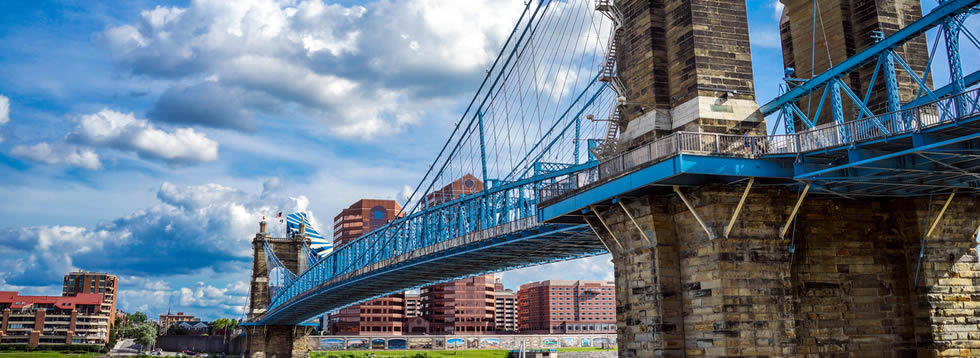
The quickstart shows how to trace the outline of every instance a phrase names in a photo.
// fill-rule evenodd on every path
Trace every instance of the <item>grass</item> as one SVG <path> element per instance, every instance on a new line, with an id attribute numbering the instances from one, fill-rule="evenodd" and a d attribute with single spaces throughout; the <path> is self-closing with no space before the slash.
<path id="1" fill-rule="evenodd" d="M 31 352 L 0 352 L 0 358 L 91 358 L 104 356 L 106 354 L 100 353 L 87 352 L 81 353 L 76 353 L 52 351 L 33 351 Z"/>
<path id="2" fill-rule="evenodd" d="M 353 350 L 349 351 L 316 351 L 317 357 L 375 357 L 380 358 L 413 357 L 420 354 L 430 358 L 499 358 L 508 357 L 509 350 L 460 350 L 456 351 L 450 350 L 393 350 L 389 351 L 377 350 Z M 558 348 L 558 352 L 580 352 L 603 351 L 610 351 L 610 350 L 592 347 L 592 348 L 585 347 L 583 348 Z"/>

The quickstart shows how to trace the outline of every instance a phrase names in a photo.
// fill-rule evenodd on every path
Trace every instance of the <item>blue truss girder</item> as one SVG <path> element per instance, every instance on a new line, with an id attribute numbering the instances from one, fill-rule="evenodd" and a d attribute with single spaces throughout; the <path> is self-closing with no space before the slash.
<path id="1" fill-rule="evenodd" d="M 980 0 L 950 0 L 942 3 L 932 11 L 916 21 L 848 59 L 811 79 L 793 88 L 789 91 L 760 107 L 762 115 L 769 115 L 779 110 L 784 104 L 791 103 L 824 86 L 835 79 L 855 70 L 866 63 L 875 60 L 879 55 L 896 47 L 930 29 L 943 23 L 949 17 L 967 12 L 973 7 L 980 4 Z"/>

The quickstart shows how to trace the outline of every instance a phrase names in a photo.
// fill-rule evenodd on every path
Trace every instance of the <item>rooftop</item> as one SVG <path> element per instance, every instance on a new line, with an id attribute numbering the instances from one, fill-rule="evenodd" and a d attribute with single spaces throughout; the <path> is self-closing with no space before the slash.
<path id="1" fill-rule="evenodd" d="M 10 304 L 10 308 L 29 308 L 34 305 L 45 304 L 50 304 L 57 308 L 66 309 L 72 309 L 77 305 L 101 305 L 102 294 L 88 293 L 81 293 L 74 296 L 21 296 L 15 291 L 0 291 L 0 304 Z"/>

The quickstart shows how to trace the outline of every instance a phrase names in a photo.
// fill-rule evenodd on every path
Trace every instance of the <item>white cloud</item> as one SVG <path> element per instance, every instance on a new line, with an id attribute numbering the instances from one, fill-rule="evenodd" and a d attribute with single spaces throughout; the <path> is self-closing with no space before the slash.
<path id="1" fill-rule="evenodd" d="M 766 48 L 781 49 L 781 39 L 779 33 L 775 31 L 767 30 L 763 30 L 761 31 L 755 31 L 751 32 L 750 36 L 750 40 L 751 44 L 759 47 Z"/>
<path id="2" fill-rule="evenodd" d="M 172 133 L 158 128 L 146 120 L 138 119 L 131 113 L 121 113 L 106 108 L 96 113 L 82 116 L 78 124 L 69 135 L 70 139 L 93 146 L 109 146 L 125 151 L 134 151 L 142 157 L 157 159 L 171 163 L 193 163 L 216 160 L 218 156 L 218 143 L 191 128 L 177 128 Z"/>
<path id="3" fill-rule="evenodd" d="M 9 98 L 0 94 L 0 125 L 5 124 L 9 122 L 10 116 L 10 105 Z"/>
<path id="4" fill-rule="evenodd" d="M 768 6 L 769 8 L 773 9 L 773 19 L 779 21 L 783 13 L 785 5 L 780 1 L 782 0 L 770 0 L 770 2 Z"/>
<path id="5" fill-rule="evenodd" d="M 0 230 L 0 266 L 11 268 L 0 273 L 0 278 L 9 284 L 31 286 L 48 282 L 74 268 L 114 272 L 121 275 L 148 276 L 186 274 L 207 268 L 219 271 L 236 270 L 245 262 L 250 262 L 252 253 L 251 240 L 257 232 L 259 217 L 280 211 L 288 213 L 305 210 L 310 201 L 304 195 L 293 198 L 282 195 L 250 195 L 230 187 L 214 184 L 195 186 L 180 186 L 164 183 L 158 192 L 161 203 L 97 225 L 93 228 L 73 226 L 37 226 Z"/>
<path id="6" fill-rule="evenodd" d="M 9 98 L 3 95 L 0 95 L 0 125 L 3 125 L 9 122 L 10 116 L 10 105 Z M 0 136 L 0 143 L 4 142 L 4 137 Z"/>
<path id="7" fill-rule="evenodd" d="M 187 8 L 161 7 L 143 11 L 138 21 L 106 29 L 103 38 L 115 61 L 135 73 L 174 81 L 175 87 L 183 79 L 211 78 L 230 91 L 246 93 L 244 106 L 268 111 L 270 102 L 297 106 L 311 118 L 322 120 L 334 133 L 342 136 L 366 138 L 397 133 L 406 126 L 418 124 L 423 110 L 450 109 L 456 98 L 480 78 L 511 30 L 524 5 L 522 0 L 475 0 L 460 2 L 417 0 L 392 2 L 377 1 L 364 6 L 346 7 L 317 0 L 279 2 L 272 0 L 222 1 L 193 1 Z"/>
<path id="8" fill-rule="evenodd" d="M 28 146 L 20 145 L 16 146 L 11 149 L 11 154 L 17 157 L 47 164 L 64 164 L 91 170 L 101 169 L 102 165 L 98 155 L 90 149 L 77 147 L 64 144 L 58 144 L 52 145 L 45 142 L 41 142 L 34 145 Z"/>

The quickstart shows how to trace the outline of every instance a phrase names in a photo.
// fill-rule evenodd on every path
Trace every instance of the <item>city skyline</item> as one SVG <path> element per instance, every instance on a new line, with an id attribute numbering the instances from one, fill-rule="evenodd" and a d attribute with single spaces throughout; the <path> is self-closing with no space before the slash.
<path id="1" fill-rule="evenodd" d="M 268 1 L 221 3 L 143 0 L 123 3 L 9 2 L 0 6 L 0 60 L 8 70 L 0 74 L 0 196 L 9 199 L 0 204 L 1 289 L 32 295 L 59 295 L 62 275 L 76 269 L 114 273 L 119 277 L 118 307 L 126 312 L 146 311 L 151 317 L 169 310 L 191 312 L 205 319 L 240 316 L 248 288 L 250 240 L 261 217 L 305 211 L 312 214 L 316 228 L 331 237 L 329 218 L 361 197 L 403 201 L 423 173 L 512 26 L 522 4 L 522 0 L 478 1 L 435 8 L 418 1 L 303 1 L 287 7 Z M 760 102 L 775 96 L 782 69 L 777 2 L 769 0 L 748 0 L 757 97 Z M 551 279 L 612 280 L 608 255 L 502 273 L 504 284 L 514 290 L 522 283 Z M 964 53 L 964 60 L 976 62 L 976 54 Z M 255 41 L 233 41 L 243 35 Z M 936 3 L 924 1 L 926 12 Z"/>

